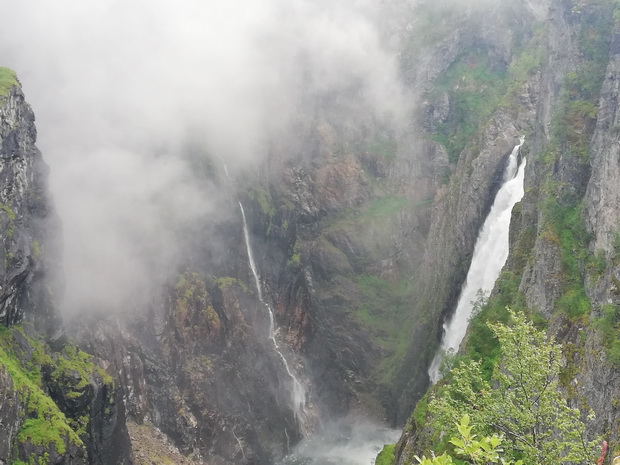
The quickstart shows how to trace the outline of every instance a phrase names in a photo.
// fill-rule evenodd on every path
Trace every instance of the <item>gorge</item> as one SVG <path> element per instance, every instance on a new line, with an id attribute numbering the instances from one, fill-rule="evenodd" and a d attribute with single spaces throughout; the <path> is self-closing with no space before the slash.
<path id="1" fill-rule="evenodd" d="M 0 72 L 0 465 L 121 464 L 368 464 L 384 444 L 392 444 L 376 463 L 411 464 L 424 454 L 454 450 L 438 441 L 429 404 L 453 383 L 448 372 L 439 373 L 438 351 L 461 350 L 445 366 L 478 360 L 487 374 L 497 365 L 497 340 L 486 323 L 509 322 L 508 307 L 525 315 L 562 345 L 561 393 L 570 406 L 581 410 L 590 440 L 600 436 L 610 444 L 606 464 L 620 451 L 618 398 L 620 274 L 619 102 L 620 6 L 616 0 L 433 0 L 335 3 L 269 0 L 261 4 L 189 1 L 186 8 L 143 0 L 124 6 L 108 0 L 89 7 L 62 0 L 57 5 L 14 3 L 7 10 L 0 59 Z M 510 192 L 502 213 L 503 243 L 485 264 L 476 265 L 487 218 L 496 216 L 494 203 Z M 489 295 L 469 319 L 470 305 L 480 287 Z M 444 327 L 459 326 L 458 336 L 441 342 Z"/>

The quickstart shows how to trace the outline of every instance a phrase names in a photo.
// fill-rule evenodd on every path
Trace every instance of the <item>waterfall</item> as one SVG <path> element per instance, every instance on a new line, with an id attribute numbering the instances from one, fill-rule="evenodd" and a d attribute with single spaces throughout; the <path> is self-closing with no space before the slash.
<path id="1" fill-rule="evenodd" d="M 519 145 L 515 146 L 510 156 L 503 178 L 503 184 L 497 194 L 490 211 L 479 233 L 475 246 L 473 256 L 464 286 L 461 291 L 456 309 L 450 321 L 444 324 L 444 332 L 440 348 L 434 358 L 428 372 L 432 383 L 436 383 L 440 378 L 440 367 L 443 356 L 448 352 L 457 351 L 465 335 L 474 305 L 480 291 L 486 296 L 490 293 L 507 259 L 509 250 L 509 230 L 512 208 L 524 196 L 524 171 L 526 163 L 525 159 L 518 163 L 519 152 L 523 142 L 523 137 Z"/>
<path id="2" fill-rule="evenodd" d="M 249 264 L 253 277 L 256 290 L 260 301 L 267 310 L 269 318 L 269 326 L 268 337 L 282 362 L 286 372 L 290 380 L 290 392 L 292 400 L 294 413 L 302 434 L 306 434 L 305 427 L 306 413 L 305 409 L 306 401 L 306 390 L 302 384 L 294 374 L 280 348 L 276 338 L 276 333 L 274 313 L 272 308 L 263 298 L 262 288 L 250 241 L 249 232 L 243 205 L 239 202 L 243 223 L 243 229 Z"/>

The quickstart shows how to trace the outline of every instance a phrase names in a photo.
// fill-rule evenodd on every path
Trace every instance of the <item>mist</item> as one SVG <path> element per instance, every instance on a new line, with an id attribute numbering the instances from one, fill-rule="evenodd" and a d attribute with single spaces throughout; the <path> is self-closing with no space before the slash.
<path id="1" fill-rule="evenodd" d="M 324 425 L 321 434 L 302 441 L 289 456 L 284 459 L 279 465 L 370 465 L 386 444 L 394 444 L 400 436 L 400 431 L 389 429 L 372 423 L 362 418 L 347 418 Z"/>
<path id="2" fill-rule="evenodd" d="M 70 312 L 115 307 L 149 289 L 149 284 L 172 273 L 179 250 L 175 231 L 199 218 L 216 223 L 231 213 L 217 210 L 218 190 L 195 175 L 182 152 L 189 143 L 215 159 L 225 160 L 230 172 L 262 162 L 270 138 L 285 134 L 288 126 L 303 110 L 300 103 L 309 95 L 338 90 L 354 82 L 361 87 L 360 99 L 380 117 L 403 121 L 409 108 L 398 74 L 397 53 L 387 47 L 374 19 L 379 14 L 373 1 L 330 2 L 323 0 L 208 1 L 163 2 L 105 0 L 94 2 L 10 0 L 3 5 L 3 28 L 0 43 L 0 65 L 15 69 L 37 117 L 38 145 L 51 169 L 50 181 L 53 198 L 63 225 L 66 297 L 63 309 Z"/>

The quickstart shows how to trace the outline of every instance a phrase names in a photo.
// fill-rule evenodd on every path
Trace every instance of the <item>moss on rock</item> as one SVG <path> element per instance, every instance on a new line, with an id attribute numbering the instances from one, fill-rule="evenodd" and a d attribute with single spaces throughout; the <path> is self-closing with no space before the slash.
<path id="1" fill-rule="evenodd" d="M 9 95 L 10 90 L 14 87 L 18 85 L 18 83 L 15 72 L 8 68 L 0 67 L 0 103 Z"/>

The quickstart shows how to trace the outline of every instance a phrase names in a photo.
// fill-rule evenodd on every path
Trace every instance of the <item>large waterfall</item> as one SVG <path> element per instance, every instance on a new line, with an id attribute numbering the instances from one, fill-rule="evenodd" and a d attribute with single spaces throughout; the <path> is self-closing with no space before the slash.
<path id="1" fill-rule="evenodd" d="M 262 288 L 250 241 L 249 231 L 243 206 L 240 201 L 239 203 L 243 224 L 243 229 L 249 264 L 253 276 L 256 289 L 259 299 L 266 309 L 269 317 L 269 330 L 268 337 L 272 343 L 275 350 L 282 362 L 289 379 L 290 385 L 290 390 L 294 414 L 302 433 L 305 434 L 306 410 L 306 390 L 302 384 L 292 371 L 287 360 L 280 348 L 276 338 L 276 330 L 273 310 L 269 304 L 263 298 Z"/>
<path id="2" fill-rule="evenodd" d="M 524 171 L 526 163 L 524 158 L 519 166 L 519 152 L 524 139 L 515 147 L 509 158 L 508 164 L 504 173 L 503 184 L 497 194 L 491 209 L 480 231 L 474 250 L 472 261 L 454 313 L 450 321 L 444 324 L 444 332 L 440 349 L 435 356 L 429 370 L 429 374 L 432 384 L 436 383 L 440 377 L 440 367 L 443 356 L 448 352 L 457 351 L 465 335 L 474 305 L 474 301 L 478 298 L 480 290 L 485 296 L 490 293 L 507 259 L 509 248 L 509 230 L 512 207 L 524 196 Z"/>

